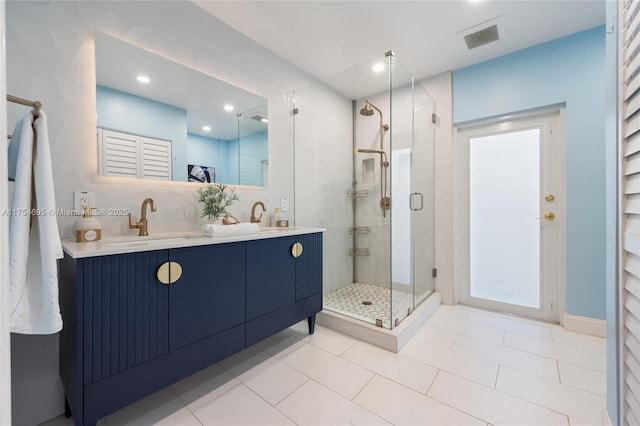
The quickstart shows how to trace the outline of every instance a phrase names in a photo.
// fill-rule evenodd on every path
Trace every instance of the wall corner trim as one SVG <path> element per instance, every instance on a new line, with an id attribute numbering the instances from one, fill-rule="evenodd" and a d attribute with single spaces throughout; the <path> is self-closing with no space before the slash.
<path id="1" fill-rule="evenodd" d="M 595 319 L 591 318 L 569 314 L 565 312 L 564 315 L 564 328 L 567 330 L 591 335 L 606 338 L 606 320 Z"/>

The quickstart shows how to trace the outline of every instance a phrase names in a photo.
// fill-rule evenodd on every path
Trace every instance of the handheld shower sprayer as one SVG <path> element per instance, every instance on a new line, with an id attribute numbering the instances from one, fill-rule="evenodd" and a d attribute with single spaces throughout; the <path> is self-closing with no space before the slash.
<path id="1" fill-rule="evenodd" d="M 381 196 L 380 205 L 384 218 L 386 215 L 386 210 L 390 210 L 390 198 L 387 194 L 388 186 L 388 168 L 390 164 L 388 160 L 386 152 L 384 150 L 384 133 L 389 130 L 389 125 L 384 124 L 382 111 L 366 99 L 365 105 L 360 111 L 360 115 L 367 117 L 373 116 L 376 109 L 380 116 L 380 146 L 378 150 L 372 149 L 358 149 L 357 151 L 361 153 L 371 153 L 380 154 L 381 182 Z"/>

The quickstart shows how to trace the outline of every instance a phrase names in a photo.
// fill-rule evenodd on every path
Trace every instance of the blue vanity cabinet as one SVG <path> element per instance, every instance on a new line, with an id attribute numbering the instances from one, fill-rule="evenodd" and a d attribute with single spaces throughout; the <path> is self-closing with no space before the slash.
<path id="1" fill-rule="evenodd" d="M 60 263 L 60 300 L 64 327 L 60 334 L 60 371 L 66 395 L 65 412 L 73 416 L 75 425 L 94 425 L 99 419 L 230 355 L 245 348 L 244 308 L 245 302 L 244 274 L 245 264 L 245 242 L 74 259 L 66 255 Z M 175 283 L 163 284 L 158 279 L 158 269 L 169 261 L 182 265 L 182 275 Z"/>
<path id="2" fill-rule="evenodd" d="M 322 233 L 283 237 L 81 258 L 73 258 L 66 254 L 59 264 L 60 303 L 64 326 L 60 334 L 60 372 L 65 392 L 65 413 L 73 416 L 75 426 L 95 425 L 98 420 L 146 396 L 190 375 L 306 318 L 312 333 L 316 313 L 322 309 Z M 296 243 L 305 248 L 291 252 Z"/>
<path id="3" fill-rule="evenodd" d="M 246 286 L 247 296 L 246 313 L 247 317 L 246 330 L 246 345 L 249 346 L 265 338 L 306 318 L 309 324 L 309 332 L 313 334 L 316 313 L 322 310 L 322 233 L 314 233 L 247 242 L 247 265 Z"/>

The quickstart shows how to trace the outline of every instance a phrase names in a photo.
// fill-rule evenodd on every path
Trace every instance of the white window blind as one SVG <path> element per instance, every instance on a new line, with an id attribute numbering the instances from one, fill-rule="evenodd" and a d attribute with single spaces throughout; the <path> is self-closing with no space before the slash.
<path id="1" fill-rule="evenodd" d="M 167 180 L 171 180 L 171 144 L 169 141 L 140 137 L 141 147 L 141 159 L 142 177 L 146 179 Z"/>
<path id="2" fill-rule="evenodd" d="M 620 49 L 622 93 L 622 146 L 620 152 L 621 158 L 621 196 L 622 200 L 621 223 L 622 234 L 621 238 L 622 252 L 621 261 L 622 265 L 621 280 L 623 288 L 621 311 L 624 326 L 621 332 L 622 347 L 621 354 L 622 405 L 621 423 L 632 425 L 640 425 L 640 1 L 627 1 L 621 4 L 620 14 L 622 25 L 619 38 L 621 45 Z"/>
<path id="3" fill-rule="evenodd" d="M 172 180 L 172 166 L 171 141 L 150 138 L 99 128 L 98 133 L 99 165 L 99 174 L 106 176 L 132 177 L 161 180 Z"/>

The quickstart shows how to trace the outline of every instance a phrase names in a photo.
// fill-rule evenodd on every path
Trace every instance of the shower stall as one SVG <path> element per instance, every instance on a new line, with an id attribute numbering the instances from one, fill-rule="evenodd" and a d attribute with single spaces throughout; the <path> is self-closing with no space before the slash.
<path id="1" fill-rule="evenodd" d="M 434 228 L 434 148 L 435 120 L 433 99 L 390 51 L 378 57 L 295 92 L 294 125 L 296 225 L 325 227 L 323 309 L 389 329 L 394 328 L 434 291 L 435 271 Z"/>

